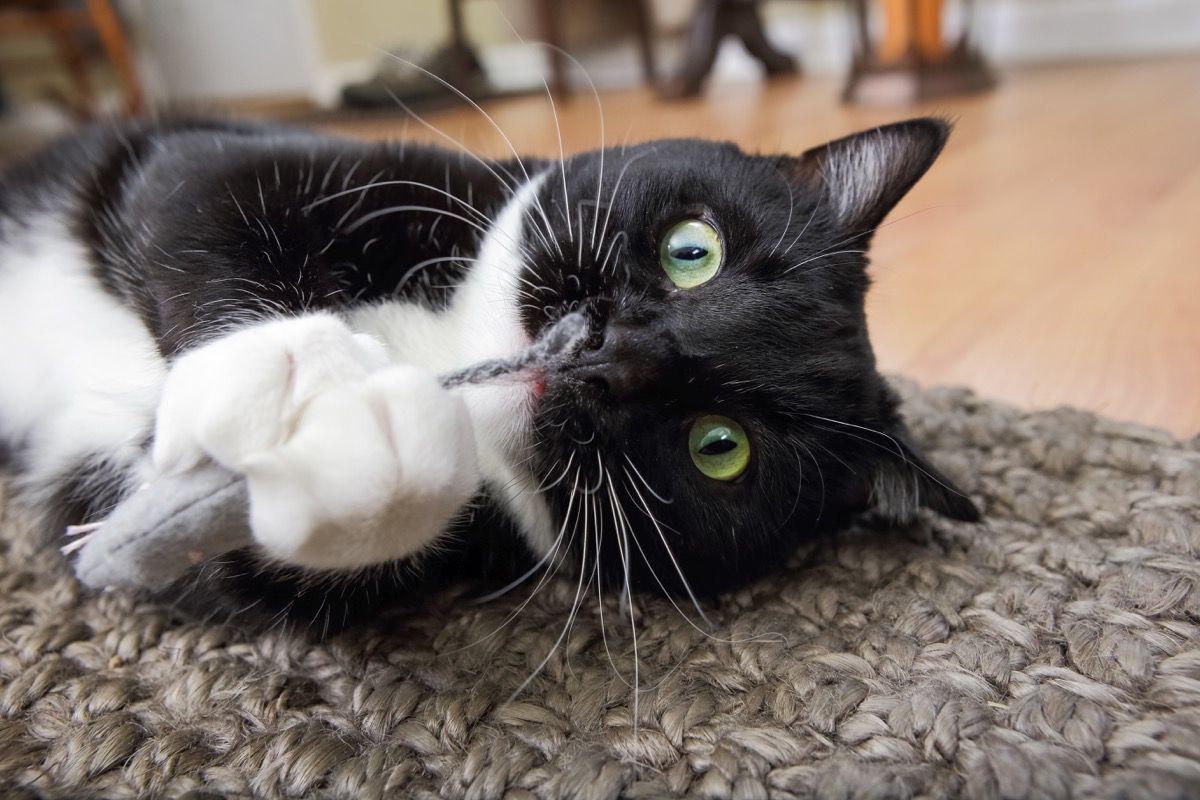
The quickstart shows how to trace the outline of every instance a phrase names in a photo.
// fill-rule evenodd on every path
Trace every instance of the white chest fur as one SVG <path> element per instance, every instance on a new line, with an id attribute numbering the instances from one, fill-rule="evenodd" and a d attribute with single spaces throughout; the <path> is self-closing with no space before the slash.
<path id="1" fill-rule="evenodd" d="M 447 310 L 438 312 L 409 303 L 381 303 L 357 309 L 347 316 L 352 329 L 380 338 L 393 361 L 415 364 L 439 374 L 485 360 L 515 355 L 531 343 L 519 320 L 519 285 L 524 264 L 521 245 L 525 225 L 542 179 L 538 176 L 519 190 L 497 216 L 483 240 L 478 256 Z M 537 479 L 526 466 L 535 398 L 527 383 L 504 383 L 484 386 L 468 386 L 461 388 L 474 429 L 482 476 L 492 493 L 499 499 L 534 549 L 543 554 L 553 545 L 554 531 L 549 509 L 537 490 Z"/>

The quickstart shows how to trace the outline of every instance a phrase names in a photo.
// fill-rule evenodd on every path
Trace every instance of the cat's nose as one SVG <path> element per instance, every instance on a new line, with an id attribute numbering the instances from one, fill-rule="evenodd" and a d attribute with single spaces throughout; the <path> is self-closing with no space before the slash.
<path id="1" fill-rule="evenodd" d="M 604 329 L 598 345 L 580 352 L 570 371 L 579 379 L 593 383 L 605 389 L 618 400 L 626 400 L 638 395 L 657 380 L 661 372 L 665 350 L 660 339 L 645 328 L 629 326 L 611 321 Z"/>

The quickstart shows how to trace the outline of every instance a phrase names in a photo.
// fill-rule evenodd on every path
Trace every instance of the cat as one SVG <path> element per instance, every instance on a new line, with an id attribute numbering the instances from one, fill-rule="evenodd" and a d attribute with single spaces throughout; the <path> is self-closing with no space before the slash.
<path id="1" fill-rule="evenodd" d="M 21 501 L 42 510 L 45 529 L 99 518 L 144 480 L 213 460 L 247 477 L 256 547 L 206 566 L 190 585 L 204 601 L 338 615 L 448 570 L 568 564 L 610 586 L 700 596 L 734 587 L 779 565 L 800 541 L 866 512 L 905 525 L 924 507 L 956 520 L 977 520 L 977 507 L 919 452 L 899 415 L 896 398 L 877 370 L 864 314 L 868 244 L 878 224 L 939 156 L 950 130 L 941 119 L 913 119 L 838 139 L 797 155 L 748 155 L 732 144 L 686 138 L 587 152 L 562 160 L 497 160 L 411 143 L 365 143 L 269 125 L 191 118 L 97 124 L 7 168 L 0 191 L 0 435 Z M 489 385 L 443 390 L 435 374 L 519 351 L 562 314 L 578 308 L 591 320 L 587 341 L 565 364 Z"/>

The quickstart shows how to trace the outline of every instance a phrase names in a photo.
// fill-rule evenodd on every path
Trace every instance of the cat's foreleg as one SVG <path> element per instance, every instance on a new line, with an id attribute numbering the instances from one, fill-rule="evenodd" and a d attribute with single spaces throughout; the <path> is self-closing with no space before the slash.
<path id="1" fill-rule="evenodd" d="M 157 470 L 178 473 L 210 459 L 247 477 L 252 534 L 267 555 L 286 563 L 315 568 L 356 568 L 409 556 L 437 538 L 478 489 L 479 471 L 470 419 L 462 400 L 427 371 L 409 365 L 389 365 L 380 345 L 369 337 L 353 333 L 334 315 L 316 314 L 258 324 L 189 351 L 177 359 L 167 378 L 157 418 L 153 457 Z"/>

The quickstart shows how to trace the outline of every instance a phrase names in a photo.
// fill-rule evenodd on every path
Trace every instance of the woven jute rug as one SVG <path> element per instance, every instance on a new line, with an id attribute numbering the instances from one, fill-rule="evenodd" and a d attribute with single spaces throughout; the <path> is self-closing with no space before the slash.
<path id="1" fill-rule="evenodd" d="M 1199 797 L 1200 775 L 1200 441 L 1178 442 L 1161 432 L 1066 409 L 1028 415 L 956 390 L 918 391 L 901 385 L 915 437 L 987 509 L 984 525 L 959 525 L 930 517 L 906 530 L 858 529 L 800 552 L 781 572 L 707 606 L 711 627 L 664 600 L 641 598 L 636 605 L 638 720 L 633 720 L 634 643 L 618 603 L 586 602 L 565 642 L 515 701 L 507 700 L 552 649 L 575 595 L 573 581 L 550 584 L 507 626 L 525 591 L 484 605 L 451 598 L 417 610 L 395 611 L 323 643 L 280 630 L 253 635 L 233 624 L 198 623 L 124 592 L 87 595 L 52 554 L 18 543 L 20 520 L 6 514 L 0 585 L 0 792 L 70 797 L 180 796 L 535 798 L 908 798 Z"/>

